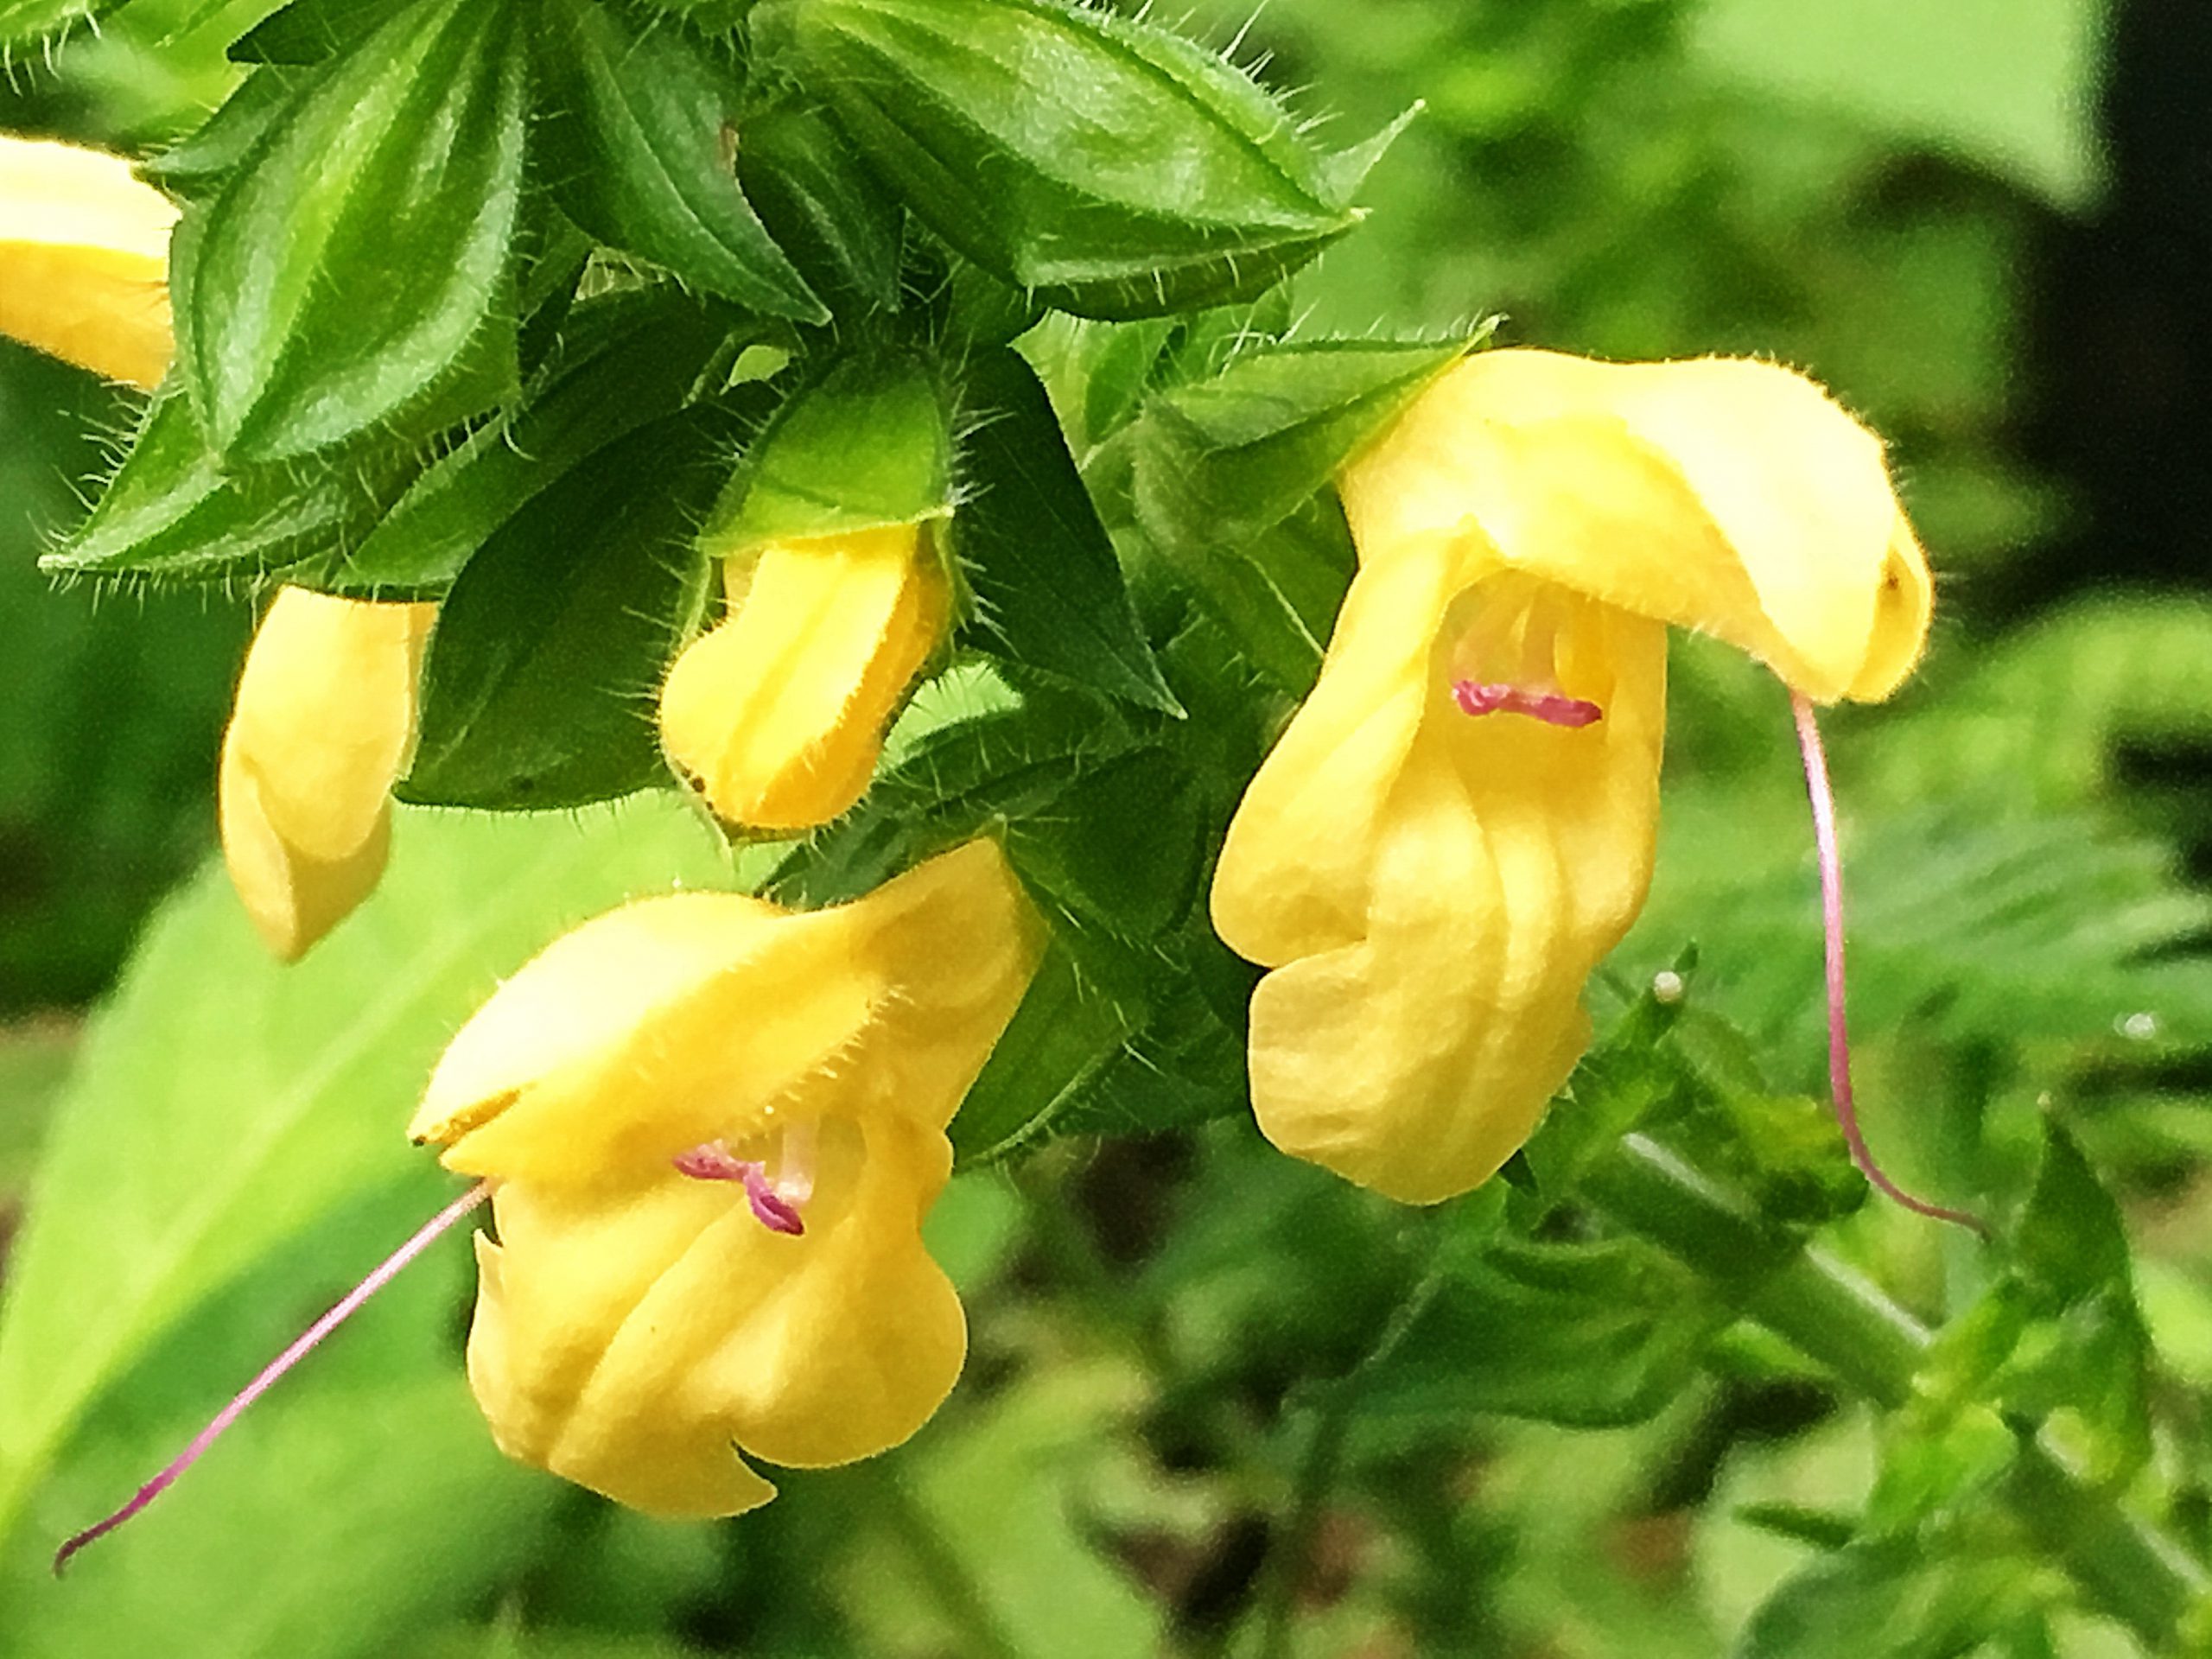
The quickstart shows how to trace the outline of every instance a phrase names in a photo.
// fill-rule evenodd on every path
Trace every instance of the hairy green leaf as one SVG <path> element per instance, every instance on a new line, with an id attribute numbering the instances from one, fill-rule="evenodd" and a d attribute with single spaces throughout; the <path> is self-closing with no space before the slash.
<path id="1" fill-rule="evenodd" d="M 867 170 L 832 119 L 818 107 L 793 99 L 747 111 L 737 137 L 736 174 L 768 231 L 833 309 L 896 310 L 899 303 L 904 214 L 898 203 Z"/>
<path id="2" fill-rule="evenodd" d="M 678 645 L 702 605 L 709 566 L 692 540 L 697 512 L 719 483 L 730 439 L 727 416 L 700 408 L 665 418 L 599 452 L 520 510 L 471 560 L 442 607 L 425 667 L 419 746 L 402 798 L 426 804 L 511 810 L 580 805 L 626 793 L 666 778 L 654 719 L 657 693 Z"/>
<path id="3" fill-rule="evenodd" d="M 776 316 L 822 323 L 830 315 L 758 219 L 733 171 L 737 75 L 734 60 L 717 57 L 679 25 L 634 23 L 620 8 L 588 0 L 551 0 L 533 42 L 548 106 L 540 135 L 545 170 L 565 212 L 600 239 L 662 265 L 686 284 Z"/>
<path id="4" fill-rule="evenodd" d="M 618 294 L 584 302 L 569 315 L 550 357 L 512 416 L 484 428 L 423 474 L 372 532 L 340 559 L 313 573 L 312 584 L 335 591 L 388 596 L 432 596 L 449 584 L 488 537 L 540 493 L 626 433 L 676 410 L 697 392 L 731 342 L 735 318 L 693 303 L 665 287 Z"/>
<path id="5" fill-rule="evenodd" d="M 1354 225 L 1342 181 L 1282 106 L 1228 63 L 1163 29 L 1105 12 L 1032 0 L 779 0 L 756 11 L 756 29 L 795 41 L 808 85 L 831 104 L 865 153 L 917 214 L 960 251 L 1001 278 L 1069 311 L 1099 316 L 1155 315 L 1257 293 Z"/>
<path id="6" fill-rule="evenodd" d="M 321 556 L 340 555 L 362 540 L 419 468 L 419 460 L 405 451 L 390 448 L 353 454 L 337 463 L 316 461 L 228 468 L 208 449 L 187 397 L 172 387 L 155 398 L 130 454 L 83 524 L 40 563 L 52 575 L 159 578 L 227 582 L 259 578 Z"/>
<path id="7" fill-rule="evenodd" d="M 309 65 L 322 62 L 344 52 L 387 21 L 412 0 L 295 0 L 270 15 L 232 43 L 228 55 L 235 61 L 266 64 Z"/>
<path id="8" fill-rule="evenodd" d="M 1135 436 L 1135 497 L 1141 523 L 1163 550 L 1185 562 L 1236 550 L 1280 521 L 1327 483 L 1345 461 L 1476 343 L 1456 339 L 1442 342 L 1319 341 L 1262 346 L 1239 355 L 1218 375 L 1156 393 L 1147 401 Z"/>
<path id="9" fill-rule="evenodd" d="M 316 70 L 273 63 L 247 74 L 221 105 L 189 135 L 138 164 L 141 175 L 172 195 L 196 203 L 211 197 L 251 153 L 283 114 L 318 78 Z"/>
<path id="10" fill-rule="evenodd" d="M 982 355 L 968 366 L 967 398 L 980 423 L 963 452 L 963 478 L 972 490 L 953 522 L 955 548 L 976 605 L 976 627 L 1012 659 L 1147 709 L 1180 714 L 1152 653 L 1127 590 L 1113 545 L 1074 464 L 1045 391 L 1027 364 L 1012 351 Z"/>
<path id="11" fill-rule="evenodd" d="M 264 461 L 305 454 L 381 429 L 426 435 L 511 395 L 518 377 L 512 252 L 523 183 L 524 53 L 514 7 L 505 0 L 416 0 L 338 60 L 278 118 L 206 209 L 204 221 L 175 247 L 179 364 L 214 448 L 233 461 Z"/>

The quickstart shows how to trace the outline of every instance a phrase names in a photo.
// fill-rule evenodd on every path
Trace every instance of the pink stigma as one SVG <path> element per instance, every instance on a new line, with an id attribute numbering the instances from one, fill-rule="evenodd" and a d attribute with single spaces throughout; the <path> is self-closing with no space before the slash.
<path id="1" fill-rule="evenodd" d="M 255 1401 L 433 1243 L 490 1196 L 492 1185 L 486 1180 L 475 1185 L 429 1221 L 288 1346 L 220 1410 L 173 1461 L 138 1490 L 128 1503 L 95 1525 L 71 1537 L 58 1549 L 52 1567 L 58 1578 L 76 1553 L 137 1515 L 200 1459 Z"/>
<path id="2" fill-rule="evenodd" d="M 1460 710 L 1473 717 L 1501 712 L 1522 715 L 1555 727 L 1580 729 L 1603 719 L 1603 710 L 1597 703 L 1554 692 L 1529 692 L 1508 683 L 1476 682 L 1462 679 L 1452 683 L 1452 696 Z"/>
<path id="3" fill-rule="evenodd" d="M 1829 1071 L 1834 1108 L 1855 1165 L 1876 1189 L 1905 1209 L 1925 1217 L 1967 1227 L 1985 1238 L 1991 1236 L 1987 1224 L 1974 1212 L 1942 1206 L 1910 1194 L 1897 1185 L 1878 1165 L 1866 1142 L 1857 1116 L 1850 1072 L 1850 1050 L 1846 1021 L 1845 941 L 1840 864 L 1834 798 L 1824 752 L 1811 705 L 1802 694 L 1792 691 L 1792 703 L 1813 817 L 1822 893 L 1829 1043 Z"/>
<path id="4" fill-rule="evenodd" d="M 768 1230 L 788 1236 L 804 1235 L 804 1222 L 797 1205 L 779 1193 L 767 1175 L 765 1162 L 734 1159 L 720 1143 L 709 1142 L 680 1154 L 672 1161 L 679 1173 L 693 1179 L 741 1182 L 753 1215 Z"/>

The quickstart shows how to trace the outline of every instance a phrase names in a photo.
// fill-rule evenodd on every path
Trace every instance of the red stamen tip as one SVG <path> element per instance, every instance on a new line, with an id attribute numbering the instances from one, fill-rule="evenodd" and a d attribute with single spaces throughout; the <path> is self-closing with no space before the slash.
<path id="1" fill-rule="evenodd" d="M 1549 725 L 1573 729 L 1599 722 L 1604 712 L 1597 703 L 1554 692 L 1529 692 L 1508 683 L 1476 682 L 1464 679 L 1452 683 L 1452 696 L 1459 709 L 1472 717 L 1503 712 L 1522 715 Z"/>
<path id="2" fill-rule="evenodd" d="M 491 1182 L 480 1181 L 436 1214 L 296 1338 L 220 1410 L 172 1462 L 139 1489 L 130 1501 L 105 1518 L 65 1541 L 55 1554 L 52 1568 L 58 1578 L 78 1552 L 137 1515 L 200 1459 L 255 1401 L 441 1236 L 491 1196 Z"/>
<path id="3" fill-rule="evenodd" d="M 1992 1236 L 1988 1224 L 1975 1213 L 1935 1204 L 1904 1191 L 1883 1171 L 1866 1141 L 1857 1114 L 1850 1072 L 1850 1052 L 1846 1019 L 1845 941 L 1840 864 L 1834 795 L 1813 709 L 1806 697 L 1792 690 L 1792 704 L 1813 817 L 1822 892 L 1831 1090 L 1834 1109 L 1855 1165 L 1876 1189 L 1904 1208 L 1924 1217 L 1967 1227 L 1986 1240 Z"/>

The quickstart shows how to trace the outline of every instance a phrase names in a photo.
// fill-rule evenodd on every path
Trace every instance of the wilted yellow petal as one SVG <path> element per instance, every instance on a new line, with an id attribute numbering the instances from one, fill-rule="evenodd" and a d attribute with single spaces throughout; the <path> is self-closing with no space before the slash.
<path id="1" fill-rule="evenodd" d="M 0 333 L 105 376 L 149 389 L 160 381 L 173 352 L 166 276 L 168 244 L 178 211 L 162 194 L 135 178 L 123 158 L 62 144 L 0 135 Z"/>
<path id="2" fill-rule="evenodd" d="M 935 858 L 849 905 L 797 913 L 734 895 L 683 894 L 640 900 L 596 919 L 553 945 L 505 983 L 456 1038 L 434 1076 L 412 1132 L 419 1139 L 452 1140 L 445 1161 L 461 1173 L 539 1182 L 589 1182 L 615 1173 L 658 1169 L 687 1147 L 829 1115 L 888 1114 L 939 1129 L 950 1118 L 1020 1001 L 1038 958 L 1037 924 L 996 843 L 977 840 Z"/>
<path id="3" fill-rule="evenodd" d="M 1464 537 L 1433 537 L 1361 570 L 1348 597 L 1319 683 L 1254 781 L 1229 833 L 1212 894 L 1217 929 L 1238 952 L 1270 968 L 1251 1001 L 1250 1080 L 1259 1126 L 1280 1147 L 1403 1201 L 1435 1202 L 1483 1181 L 1523 1141 L 1587 1040 L 1581 984 L 1640 909 L 1650 874 L 1664 714 L 1664 638 L 1659 625 L 1494 569 L 1471 588 L 1505 583 L 1507 603 L 1543 602 L 1557 633 L 1550 660 L 1562 691 L 1602 706 L 1603 721 L 1575 730 L 1514 717 L 1469 719 L 1451 701 L 1452 619 L 1465 615 L 1470 575 Z"/>
<path id="4" fill-rule="evenodd" d="M 692 644 L 678 659 L 663 691 L 660 726 L 670 758 L 696 781 L 715 811 L 729 822 L 766 830 L 803 830 L 835 818 L 857 801 L 874 770 L 886 725 L 942 633 L 948 612 L 945 585 L 923 525 L 909 524 L 764 548 L 733 584 L 731 618 Z"/>
<path id="5" fill-rule="evenodd" d="M 286 588 L 270 606 L 248 653 L 224 743 L 219 782 L 220 820 L 226 863 L 245 909 L 273 951 L 289 961 L 302 953 L 373 888 L 385 860 L 391 787 L 407 766 L 414 740 L 419 658 L 436 609 L 434 605 L 372 603 Z"/>
<path id="6" fill-rule="evenodd" d="M 1929 620 L 1929 574 L 1891 486 L 1879 441 L 1806 378 L 1770 363 L 1725 359 L 1624 365 L 1517 349 L 1475 354 L 1443 376 L 1341 479 L 1342 493 L 1363 563 L 1437 534 L 1475 535 L 1512 567 L 1642 615 L 1713 632 L 1766 660 L 1787 682 L 1816 699 L 1884 696 L 1916 661 Z"/>
<path id="7" fill-rule="evenodd" d="M 919 1224 L 950 1173 L 950 1152 L 941 1133 L 899 1119 L 838 1122 L 800 1237 L 766 1231 L 727 1188 L 668 1174 L 645 1184 L 590 1188 L 505 1184 L 494 1200 L 501 1244 L 481 1246 L 484 1288 L 470 1344 L 471 1380 L 500 1445 L 511 1453 L 649 1512 L 695 1516 L 730 1514 L 766 1500 L 773 1490 L 737 1457 L 733 1446 L 774 1463 L 810 1467 L 869 1456 L 907 1438 L 945 1398 L 964 1359 L 965 1325 L 954 1289 L 922 1247 Z"/>

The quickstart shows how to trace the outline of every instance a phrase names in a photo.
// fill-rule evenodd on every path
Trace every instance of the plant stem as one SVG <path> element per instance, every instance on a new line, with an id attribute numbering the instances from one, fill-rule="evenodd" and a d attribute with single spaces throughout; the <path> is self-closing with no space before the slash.
<path id="1" fill-rule="evenodd" d="M 1918 1364 L 1934 1338 L 1927 1327 L 1853 1269 L 1762 1221 L 1751 1205 L 1700 1170 L 1644 1135 L 1631 1134 L 1585 1175 L 1582 1191 L 1604 1212 L 1717 1281 L 1743 1289 L 1750 1315 L 1822 1364 L 1854 1391 L 1888 1408 L 1910 1400 Z M 2121 1506 L 2110 1492 L 2088 1483 L 2044 1439 L 2023 1439 L 2018 1460 L 2000 1490 L 2003 1499 L 2096 1605 L 2130 1627 L 2154 1652 L 2182 1651 L 2181 1643 L 2212 1626 L 2212 1575 L 2176 1541 Z"/>
<path id="2" fill-rule="evenodd" d="M 922 1511 L 908 1487 L 878 1459 L 855 1466 L 846 1477 L 868 1490 L 868 1510 L 880 1521 L 912 1563 L 921 1586 L 959 1637 L 961 1653 L 980 1659 L 1022 1659 L 1022 1651 L 1004 1626 L 963 1558 L 944 1541 L 934 1520 Z"/>
<path id="3" fill-rule="evenodd" d="M 1319 1522 L 1340 1468 L 1345 1440 L 1369 1376 L 1389 1358 L 1444 1287 L 1447 1275 L 1433 1247 L 1427 1253 L 1430 1266 L 1392 1313 L 1374 1343 L 1348 1372 L 1327 1385 L 1317 1407 L 1294 1479 L 1292 1492 L 1279 1533 L 1268 1550 L 1255 1603 L 1261 1623 L 1259 1659 L 1287 1659 L 1292 1650 L 1297 1589 L 1308 1565 Z"/>

